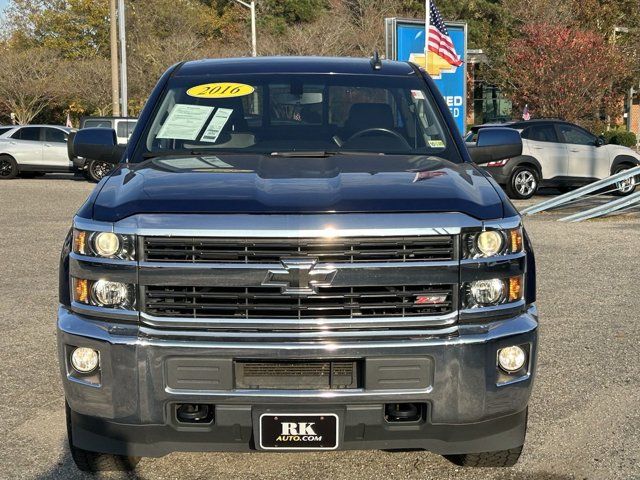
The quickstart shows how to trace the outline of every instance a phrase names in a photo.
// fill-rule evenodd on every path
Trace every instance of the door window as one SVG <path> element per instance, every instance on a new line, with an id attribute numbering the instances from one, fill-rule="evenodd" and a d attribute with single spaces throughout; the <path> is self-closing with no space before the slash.
<path id="1" fill-rule="evenodd" d="M 86 120 L 82 128 L 112 128 L 112 124 L 110 120 Z"/>
<path id="2" fill-rule="evenodd" d="M 67 135 L 64 131 L 52 128 L 45 128 L 45 141 L 49 142 L 58 143 L 66 143 Z"/>
<path id="3" fill-rule="evenodd" d="M 560 131 L 565 143 L 590 146 L 594 146 L 595 144 L 596 137 L 585 131 L 581 129 L 568 125 L 560 125 L 559 127 Z"/>
<path id="4" fill-rule="evenodd" d="M 32 141 L 40 141 L 41 129 L 40 127 L 25 127 L 20 129 L 12 135 L 12 138 L 21 140 Z"/>
<path id="5" fill-rule="evenodd" d="M 117 123 L 117 136 L 121 138 L 129 138 L 133 132 L 134 129 L 137 122 L 133 121 L 123 121 Z"/>
<path id="6" fill-rule="evenodd" d="M 545 142 L 553 142 L 557 143 L 558 141 L 555 129 L 553 125 L 536 125 L 528 128 L 524 130 L 522 134 L 522 138 L 534 141 Z"/>

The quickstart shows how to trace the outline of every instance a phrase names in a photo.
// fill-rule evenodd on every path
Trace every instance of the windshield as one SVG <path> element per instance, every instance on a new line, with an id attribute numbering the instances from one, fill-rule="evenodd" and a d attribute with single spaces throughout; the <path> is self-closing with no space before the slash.
<path id="1" fill-rule="evenodd" d="M 420 78 L 365 75 L 318 75 L 261 74 L 210 77 L 177 77 L 172 79 L 142 137 L 132 161 L 139 162 L 146 158 L 175 154 L 256 153 L 266 155 L 294 155 L 306 156 L 357 153 L 434 155 L 457 163 L 461 160 L 426 84 Z"/>

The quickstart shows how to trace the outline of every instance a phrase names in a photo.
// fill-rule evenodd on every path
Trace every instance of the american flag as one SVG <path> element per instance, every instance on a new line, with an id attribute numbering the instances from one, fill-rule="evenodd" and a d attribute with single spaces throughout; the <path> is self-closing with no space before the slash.
<path id="1" fill-rule="evenodd" d="M 428 42 L 428 50 L 435 53 L 447 61 L 450 65 L 458 67 L 464 63 L 456 51 L 443 19 L 436 5 L 434 0 L 430 0 L 430 16 Z"/>

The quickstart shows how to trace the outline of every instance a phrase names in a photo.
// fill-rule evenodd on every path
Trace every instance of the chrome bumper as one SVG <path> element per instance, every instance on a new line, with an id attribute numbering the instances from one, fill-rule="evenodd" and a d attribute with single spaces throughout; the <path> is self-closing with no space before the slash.
<path id="1" fill-rule="evenodd" d="M 537 310 L 533 305 L 527 312 L 513 318 L 480 325 L 460 325 L 458 337 L 395 342 L 313 343 L 226 342 L 200 338 L 188 340 L 155 337 L 148 328 L 142 335 L 139 327 L 100 321 L 71 312 L 62 306 L 58 313 L 58 338 L 60 361 L 66 398 L 72 410 L 80 414 L 132 424 L 166 424 L 167 405 L 174 403 L 211 403 L 217 405 L 345 405 L 399 402 L 424 402 L 430 404 L 430 422 L 434 424 L 459 424 L 474 423 L 518 413 L 526 409 L 531 392 L 536 363 L 538 327 Z M 430 357 L 433 369 L 430 385 L 420 389 L 311 391 L 180 389 L 168 387 L 165 367 L 168 359 L 178 357 L 267 360 L 308 359 L 363 359 L 415 357 Z M 69 347 L 92 347 L 100 352 L 100 384 L 89 384 L 69 374 L 67 354 Z M 515 344 L 530 344 L 531 359 L 528 373 L 505 383 L 496 366 L 497 350 Z"/>

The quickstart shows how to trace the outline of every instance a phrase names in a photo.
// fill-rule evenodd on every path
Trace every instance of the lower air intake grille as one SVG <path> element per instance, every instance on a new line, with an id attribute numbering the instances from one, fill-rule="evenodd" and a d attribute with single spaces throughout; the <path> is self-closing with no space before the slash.
<path id="1" fill-rule="evenodd" d="M 246 389 L 313 390 L 340 389 L 352 389 L 360 387 L 359 380 L 360 366 L 358 362 L 352 361 L 317 361 L 313 362 L 235 362 L 236 389 Z"/>

